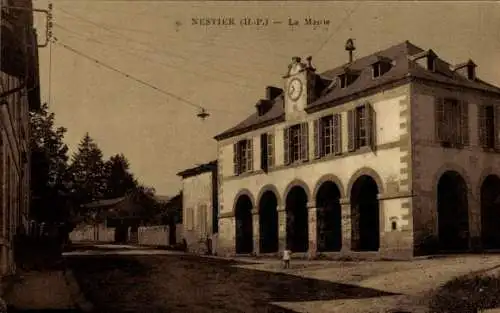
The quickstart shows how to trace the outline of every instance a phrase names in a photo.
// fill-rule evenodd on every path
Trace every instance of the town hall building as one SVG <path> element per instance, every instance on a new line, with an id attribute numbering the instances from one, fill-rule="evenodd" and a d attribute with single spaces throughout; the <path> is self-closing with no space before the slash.
<path id="1" fill-rule="evenodd" d="M 287 247 L 297 255 L 315 257 L 321 254 L 331 256 L 410 258 L 418 255 L 449 251 L 463 251 L 500 248 L 500 109 L 500 89 L 476 77 L 476 66 L 472 60 L 456 65 L 449 64 L 432 50 L 424 50 L 407 41 L 359 59 L 353 59 L 354 41 L 348 40 L 345 46 L 349 56 L 345 65 L 318 74 L 309 56 L 306 62 L 295 56 L 283 80 L 283 88 L 267 87 L 266 98 L 257 101 L 255 113 L 234 127 L 216 136 L 218 142 L 219 254 L 275 254 Z"/>

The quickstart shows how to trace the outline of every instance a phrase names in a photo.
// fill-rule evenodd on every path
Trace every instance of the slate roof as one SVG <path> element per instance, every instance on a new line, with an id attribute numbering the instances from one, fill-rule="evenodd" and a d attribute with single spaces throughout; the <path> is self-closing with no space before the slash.
<path id="1" fill-rule="evenodd" d="M 177 176 L 182 176 L 180 177 L 185 178 L 195 176 L 205 172 L 208 172 L 213 171 L 217 169 L 217 160 L 214 160 L 207 163 L 199 165 L 195 167 L 190 168 L 177 173 Z"/>
<path id="2" fill-rule="evenodd" d="M 125 197 L 120 197 L 118 198 L 110 199 L 98 200 L 88 203 L 82 205 L 82 207 L 87 208 L 99 208 L 112 206 L 116 205 L 121 202 L 125 200 Z"/>
<path id="3" fill-rule="evenodd" d="M 319 97 L 307 106 L 306 112 L 310 113 L 351 100 L 351 98 L 361 97 L 363 92 L 377 91 L 381 87 L 411 79 L 430 81 L 465 88 L 469 88 L 494 94 L 500 98 L 500 88 L 478 79 L 470 80 L 453 71 L 453 66 L 438 57 L 436 60 L 434 72 L 428 70 L 417 63 L 413 58 L 431 52 L 406 41 L 386 49 L 355 60 L 350 64 L 345 64 L 324 72 L 318 75 L 325 86 L 336 80 L 338 76 L 345 72 L 347 68 L 354 71 L 358 71 L 359 75 L 355 81 L 344 89 L 337 85 L 330 89 L 324 88 Z M 214 137 L 217 141 L 247 132 L 281 122 L 285 120 L 284 103 L 284 96 L 282 94 L 272 101 L 273 105 L 268 112 L 260 116 L 256 112 L 235 126 Z M 392 59 L 393 65 L 389 71 L 376 79 L 372 79 L 372 70 L 371 65 L 381 59 Z"/>

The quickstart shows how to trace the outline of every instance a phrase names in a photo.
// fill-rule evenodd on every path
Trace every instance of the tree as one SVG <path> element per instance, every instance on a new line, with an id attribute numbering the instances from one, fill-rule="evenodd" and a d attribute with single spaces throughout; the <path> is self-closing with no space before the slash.
<path id="1" fill-rule="evenodd" d="M 30 213 L 33 218 L 40 221 L 63 221 L 69 218 L 70 212 L 67 202 L 68 184 L 67 166 L 68 158 L 68 146 L 63 142 L 64 136 L 67 130 L 63 127 L 55 127 L 55 114 L 49 111 L 47 103 L 44 103 L 39 112 L 30 112 L 30 129 L 31 135 L 30 140 L 31 156 L 31 196 L 32 194 Z"/>
<path id="2" fill-rule="evenodd" d="M 69 168 L 73 184 L 72 187 L 72 193 L 74 201 L 78 204 L 82 204 L 97 200 L 102 199 L 105 193 L 106 188 L 105 173 L 105 169 L 102 152 L 98 146 L 87 132 L 80 142 L 77 151 L 73 154 L 71 164 Z"/>
<path id="3" fill-rule="evenodd" d="M 114 198 L 122 197 L 126 195 L 130 191 L 138 187 L 138 183 L 132 174 L 129 170 L 129 162 L 123 154 L 117 154 L 111 157 L 105 164 L 105 180 L 106 188 L 105 197 L 109 199 Z"/>
<path id="4" fill-rule="evenodd" d="M 155 196 L 155 192 L 154 188 L 149 187 L 139 184 L 137 187 L 129 191 L 127 194 L 131 198 L 134 203 L 138 204 L 139 212 L 134 212 L 135 215 L 141 217 L 143 221 L 148 222 L 152 222 L 157 216 L 161 209 L 160 203 L 156 200 Z"/>

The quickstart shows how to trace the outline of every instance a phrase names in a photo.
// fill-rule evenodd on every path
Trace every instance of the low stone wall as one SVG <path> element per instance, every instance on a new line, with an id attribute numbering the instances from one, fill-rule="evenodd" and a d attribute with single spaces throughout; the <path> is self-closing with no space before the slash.
<path id="1" fill-rule="evenodd" d="M 81 226 L 74 229 L 69 235 L 70 240 L 73 242 L 85 241 L 102 242 L 114 242 L 115 238 L 115 228 L 108 228 L 103 225 L 95 225 L 97 226 L 89 225 L 84 225 L 86 226 Z"/>
<path id="2" fill-rule="evenodd" d="M 155 226 L 139 227 L 138 232 L 138 243 L 141 245 L 164 246 L 169 246 L 170 227 L 166 225 L 158 225 L 160 226 Z M 175 229 L 176 233 L 175 237 L 176 239 L 176 243 L 181 243 L 183 236 L 183 230 L 181 224 L 177 224 Z"/>
<path id="3" fill-rule="evenodd" d="M 168 226 L 162 225 L 158 226 L 139 227 L 138 232 L 138 243 L 141 245 L 164 246 L 167 246 L 169 243 L 169 231 Z"/>

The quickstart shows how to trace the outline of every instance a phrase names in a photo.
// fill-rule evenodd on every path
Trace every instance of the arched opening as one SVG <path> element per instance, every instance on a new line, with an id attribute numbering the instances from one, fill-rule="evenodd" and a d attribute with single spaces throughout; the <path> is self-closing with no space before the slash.
<path id="1" fill-rule="evenodd" d="M 266 191 L 262 196 L 259 203 L 259 224 L 260 242 L 259 253 L 270 253 L 277 252 L 279 247 L 278 234 L 278 218 L 277 205 L 278 203 L 276 195 L 271 191 Z"/>
<path id="2" fill-rule="evenodd" d="M 236 227 L 236 253 L 241 254 L 247 254 L 253 252 L 253 233 L 252 210 L 252 203 L 250 198 L 246 195 L 241 195 L 238 199 L 236 203 L 235 213 Z"/>
<path id="3" fill-rule="evenodd" d="M 316 197 L 317 213 L 317 247 L 319 252 L 340 251 L 342 244 L 342 225 L 340 199 L 340 192 L 336 184 L 328 180 L 327 182 L 323 183 L 318 190 Z"/>
<path id="4" fill-rule="evenodd" d="M 441 250 L 457 251 L 466 250 L 469 246 L 469 227 L 467 189 L 466 181 L 457 172 L 451 171 L 446 171 L 440 178 L 438 182 L 437 191 L 438 230 L 439 244 Z"/>
<path id="5" fill-rule="evenodd" d="M 373 178 L 364 174 L 356 180 L 352 186 L 350 198 L 351 204 L 351 210 L 352 232 L 351 236 L 352 240 L 352 250 L 357 251 L 378 251 L 380 244 L 380 231 L 379 202 L 377 198 L 379 192 L 377 184 Z"/>
<path id="6" fill-rule="evenodd" d="M 307 204 L 308 200 L 307 195 L 303 188 L 299 186 L 294 186 L 289 192 L 286 199 L 286 218 L 287 222 L 286 227 L 286 243 L 288 248 L 293 252 L 306 252 L 308 249 L 308 213 Z"/>
<path id="7" fill-rule="evenodd" d="M 493 175 L 489 175 L 485 179 L 481 186 L 480 198 L 481 204 L 482 246 L 486 249 L 500 249 L 500 227 L 499 223 L 500 219 L 500 177 Z"/>

